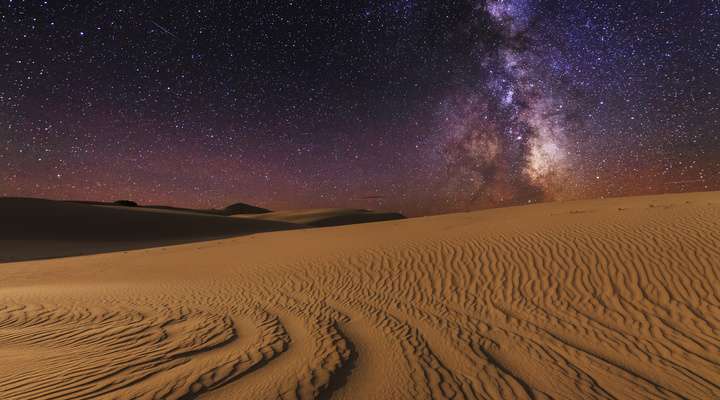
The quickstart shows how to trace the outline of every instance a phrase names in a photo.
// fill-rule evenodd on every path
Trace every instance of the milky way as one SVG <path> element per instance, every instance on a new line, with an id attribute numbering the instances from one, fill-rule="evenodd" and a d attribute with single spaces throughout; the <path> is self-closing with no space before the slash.
<path id="1" fill-rule="evenodd" d="M 0 155 L 0 195 L 109 200 L 120 198 L 195 207 L 218 207 L 241 200 L 272 208 L 349 207 L 392 209 L 415 215 L 554 200 L 683 191 L 720 189 L 720 1 L 688 2 L 594 2 L 523 0 L 402 0 L 343 2 L 58 2 L 22 2 L 0 1 Z"/>
<path id="2" fill-rule="evenodd" d="M 526 0 L 480 2 L 477 7 L 486 14 L 497 34 L 498 42 L 494 48 L 484 53 L 482 77 L 475 93 L 455 101 L 460 104 L 451 106 L 446 119 L 453 122 L 442 130 L 447 136 L 447 143 L 441 143 L 450 167 L 448 179 L 460 187 L 467 185 L 471 202 L 487 202 L 494 204 L 523 200 L 547 200 L 574 195 L 568 185 L 584 179 L 574 167 L 574 153 L 569 146 L 570 123 L 561 89 L 552 86 L 543 65 L 564 61 L 556 59 L 557 49 L 541 45 L 542 38 L 533 34 L 529 27 L 534 18 L 534 2 Z"/>

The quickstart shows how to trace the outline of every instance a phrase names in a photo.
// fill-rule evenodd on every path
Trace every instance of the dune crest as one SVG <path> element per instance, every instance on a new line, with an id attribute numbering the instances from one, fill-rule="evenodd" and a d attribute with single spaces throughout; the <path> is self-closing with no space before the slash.
<path id="1" fill-rule="evenodd" d="M 440 399 L 720 399 L 720 192 L 555 203 L 332 228 L 275 232 L 161 248 L 0 265 L 0 399 L 311 399 L 315 398 Z"/>
<path id="2" fill-rule="evenodd" d="M 28 198 L 0 198 L 0 220 L 2 224 L 0 231 L 0 262 L 20 261 L 95 254 L 116 251 L 130 250 L 248 235 L 254 233 L 374 222 L 406 218 L 402 214 L 349 209 L 328 209 L 272 212 L 268 210 L 238 202 L 221 210 L 200 210 L 162 206 L 140 206 L 131 201 L 124 200 L 111 203 L 84 201 L 62 201 Z"/>

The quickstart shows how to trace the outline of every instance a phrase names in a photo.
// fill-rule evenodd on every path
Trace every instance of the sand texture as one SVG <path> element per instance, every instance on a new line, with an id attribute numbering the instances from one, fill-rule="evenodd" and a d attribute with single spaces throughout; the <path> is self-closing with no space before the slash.
<path id="1" fill-rule="evenodd" d="M 556 203 L 340 227 L 279 231 L 167 247 L 48 260 L 0 264 L 0 399 L 419 399 L 720 399 L 720 192 Z"/>

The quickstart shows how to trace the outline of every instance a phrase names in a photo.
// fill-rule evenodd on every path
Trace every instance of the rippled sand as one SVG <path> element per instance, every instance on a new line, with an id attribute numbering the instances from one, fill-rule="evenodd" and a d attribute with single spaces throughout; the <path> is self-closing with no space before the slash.
<path id="1" fill-rule="evenodd" d="M 316 398 L 401 399 L 450 398 L 565 399 L 720 398 L 720 192 L 548 204 L 343 227 L 276 232 L 162 248 L 42 261 L 0 264 L 0 399 L 237 399 Z"/>

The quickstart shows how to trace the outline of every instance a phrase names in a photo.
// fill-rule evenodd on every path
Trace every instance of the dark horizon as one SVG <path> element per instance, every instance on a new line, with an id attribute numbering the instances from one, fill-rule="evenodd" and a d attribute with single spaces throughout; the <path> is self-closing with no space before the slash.
<path id="1" fill-rule="evenodd" d="M 502 204 L 478 208 L 471 207 L 449 211 L 443 211 L 434 213 L 416 214 L 397 209 L 354 207 L 340 204 L 336 205 L 321 205 L 307 209 L 362 209 L 370 211 L 391 212 L 399 213 L 408 218 L 428 216 L 438 216 L 447 214 L 499 209 L 500 208 L 517 207 L 535 204 L 548 204 L 546 203 L 598 200 L 605 200 L 660 195 L 673 195 L 699 193 L 707 193 L 720 191 L 716 189 L 709 190 L 656 192 L 652 193 L 647 192 L 614 196 L 609 196 L 577 198 L 562 200 L 530 201 L 525 203 L 507 204 Z M 45 200 L 76 203 L 105 203 L 110 206 L 115 202 L 128 200 L 134 202 L 140 207 L 167 207 L 191 210 L 221 210 L 229 206 L 241 203 L 250 206 L 267 209 L 269 212 L 282 211 L 302 210 L 304 208 L 293 207 L 291 203 L 278 203 L 279 207 L 268 207 L 267 205 L 251 203 L 242 200 L 221 204 L 205 206 L 194 206 L 178 203 L 144 202 L 123 198 L 98 199 L 92 198 L 81 199 L 77 198 L 57 198 L 26 196 L 0 196 L 0 200 L 5 199 L 28 199 Z"/>

